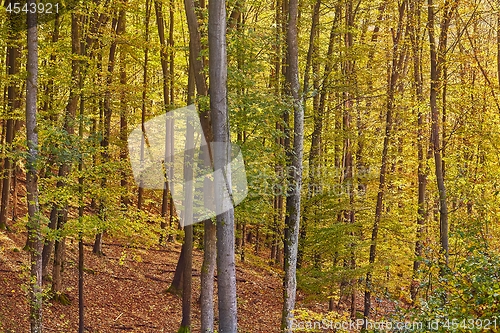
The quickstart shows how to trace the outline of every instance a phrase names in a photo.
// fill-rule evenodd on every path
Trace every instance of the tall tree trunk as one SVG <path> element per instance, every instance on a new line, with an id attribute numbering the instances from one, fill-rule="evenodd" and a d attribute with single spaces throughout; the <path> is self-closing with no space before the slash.
<path id="1" fill-rule="evenodd" d="M 22 23 L 21 16 L 10 13 L 8 19 L 9 29 L 7 53 L 7 70 L 9 77 L 14 77 L 19 71 L 20 48 L 16 43 L 20 38 L 18 25 Z M 20 107 L 20 103 L 18 89 L 18 81 L 15 79 L 10 79 L 7 91 L 7 106 L 9 115 L 5 125 L 5 153 L 7 154 L 11 151 L 11 147 L 15 134 L 15 121 L 13 117 L 15 110 Z M 3 160 L 3 167 L 0 173 L 2 176 L 0 208 L 0 230 L 5 230 L 7 227 L 7 220 L 9 208 L 9 202 L 11 185 L 13 162 L 11 157 L 7 155 Z M 5 6 L 8 6 L 11 1 L 7 1 Z"/>
<path id="2" fill-rule="evenodd" d="M 369 259 L 369 267 L 366 275 L 366 279 L 364 299 L 364 316 L 363 331 L 366 331 L 371 309 L 371 300 L 373 273 L 373 266 L 375 262 L 378 237 L 379 226 L 382 214 L 384 197 L 386 188 L 386 176 L 390 142 L 392 134 L 393 120 L 393 114 L 395 107 L 395 96 L 398 80 L 401 73 L 404 57 L 404 53 L 400 48 L 400 43 L 403 39 L 402 36 L 404 28 L 403 21 L 408 0 L 404 0 L 399 6 L 399 17 L 397 31 L 393 37 L 392 60 L 388 85 L 387 100 L 386 122 L 380 170 L 379 185 L 376 204 L 374 223 L 372 228 L 372 232 Z"/>
<path id="3" fill-rule="evenodd" d="M 293 314 L 293 310 L 295 306 L 296 292 L 296 271 L 298 244 L 298 236 L 300 224 L 300 219 L 302 175 L 303 144 L 304 130 L 304 112 L 302 99 L 299 95 L 300 87 L 299 79 L 297 18 L 298 14 L 298 0 L 290 0 L 288 6 L 287 41 L 287 60 L 288 64 L 286 80 L 287 82 L 287 91 L 293 102 L 294 118 L 293 141 L 293 152 L 290 148 L 287 153 L 291 166 L 288 176 L 288 184 L 289 190 L 286 202 L 285 235 L 285 244 L 283 294 L 284 301 L 283 305 L 281 329 L 287 333 L 292 331 Z"/>
<path id="4" fill-rule="evenodd" d="M 169 36 L 168 43 L 169 63 L 170 85 L 170 102 L 173 106 L 175 104 L 174 95 L 174 84 L 175 80 L 174 75 L 175 53 L 174 46 L 174 20 L 175 16 L 174 13 L 175 5 L 174 0 L 170 0 L 169 5 Z M 173 199 L 171 199 L 171 204 L 173 203 Z"/>
<path id="5" fill-rule="evenodd" d="M 313 90 L 319 89 L 318 78 L 318 74 L 319 68 L 317 59 L 318 55 L 318 46 L 319 28 L 318 30 L 320 12 L 321 0 L 317 0 L 313 8 L 312 20 L 309 41 L 309 47 L 306 60 L 306 68 L 304 74 L 303 93 L 304 97 L 303 101 L 305 110 L 309 93 L 309 79 L 311 68 L 313 73 Z M 313 130 L 309 155 L 309 184 L 307 196 L 309 201 L 317 193 L 317 182 L 318 160 L 320 152 L 320 142 L 322 127 L 322 114 L 319 114 L 319 93 L 314 90 L 313 105 Z M 302 222 L 299 233 L 299 241 L 297 259 L 297 268 L 301 267 L 304 251 L 304 245 L 307 233 L 307 212 L 310 205 L 304 205 L 304 212 Z"/>
<path id="6" fill-rule="evenodd" d="M 84 187 L 84 179 L 83 175 L 84 165 L 84 160 L 81 158 L 78 165 L 78 170 L 80 174 L 78 179 L 79 187 L 78 185 L 79 195 L 78 220 L 79 225 L 78 244 L 78 295 L 79 329 L 78 333 L 84 333 L 85 325 L 85 319 L 84 311 L 85 313 L 84 300 L 84 250 L 82 225 L 83 221 L 85 204 Z M 79 83 L 80 91 L 80 104 L 79 117 L 80 115 L 78 134 L 80 140 L 83 140 L 84 128 L 84 116 L 85 104 L 83 88 L 83 74 L 81 74 Z M 80 54 L 85 55 L 84 45 L 80 50 Z M 82 59 L 81 70 L 83 72 L 84 63 Z M 82 24 L 82 19 L 80 16 L 79 20 Z"/>
<path id="7" fill-rule="evenodd" d="M 120 130 L 119 135 L 121 144 L 119 157 L 122 164 L 122 167 L 120 173 L 120 186 L 123 192 L 121 196 L 121 204 L 126 211 L 130 203 L 129 184 L 128 179 L 129 175 L 125 166 L 128 161 L 127 136 L 128 134 L 128 120 L 127 91 L 126 86 L 127 82 L 126 61 L 126 53 L 123 47 L 120 51 L 119 63 L 120 61 L 119 72 L 121 89 L 120 98 Z M 121 22 L 122 26 L 117 27 L 124 32 L 126 28 L 126 18 L 124 10 L 118 15 L 123 15 L 123 18 Z"/>
<path id="8" fill-rule="evenodd" d="M 185 249 L 186 254 L 184 255 L 183 262 L 183 267 L 182 272 L 183 276 L 182 281 L 182 319 L 181 326 L 178 332 L 180 333 L 184 332 L 189 333 L 191 329 L 191 310 L 192 288 L 192 265 L 193 233 L 193 225 L 189 225 L 184 227 L 185 237 L 183 246 Z"/>
<path id="9" fill-rule="evenodd" d="M 283 177 L 284 169 L 282 162 L 277 162 L 275 165 L 275 172 L 278 185 L 274 192 L 273 203 L 273 226 L 271 230 L 271 234 L 272 238 L 271 245 L 270 261 L 272 265 L 281 263 L 278 257 L 280 252 L 280 246 L 283 241 L 282 238 L 283 208 L 283 196 L 282 189 L 284 185 Z M 282 7 L 281 0 L 276 0 L 275 9 L 275 24 L 276 28 L 275 33 L 275 42 L 273 46 L 275 54 L 273 61 L 273 70 L 271 74 L 270 81 L 271 86 L 274 88 L 274 94 L 278 100 L 280 97 L 282 86 L 280 78 L 280 74 L 282 66 L 282 56 L 283 52 L 282 31 L 281 27 L 283 21 L 281 7 Z M 280 135 L 275 138 L 275 143 L 282 148 L 284 147 L 284 138 Z M 282 122 L 278 120 L 275 125 L 277 131 L 284 134 L 284 127 Z"/>
<path id="10" fill-rule="evenodd" d="M 49 273 L 49 264 L 54 246 L 54 239 L 45 239 L 42 255 L 42 277 L 43 281 L 46 281 Z M 54 88 L 54 83 L 52 78 L 51 78 L 46 89 L 48 100 L 44 105 L 44 111 L 50 111 L 50 120 L 56 123 L 57 118 L 54 114 L 53 110 Z M 49 229 L 53 230 L 56 229 L 57 223 L 57 206 L 53 205 L 50 215 Z M 59 14 L 57 14 L 54 24 L 54 29 L 52 37 L 52 42 L 55 43 L 59 40 L 59 24 L 60 26 Z M 51 59 L 51 65 L 53 65 L 56 60 L 56 56 L 53 54 L 50 59 Z"/>
<path id="11" fill-rule="evenodd" d="M 193 198 L 194 200 L 193 186 L 193 182 L 184 182 L 184 193 L 185 197 L 183 202 L 184 208 L 184 224 L 185 237 L 183 246 L 185 251 L 183 266 L 183 278 L 182 301 L 182 321 L 178 333 L 189 333 L 191 329 L 191 316 L 192 280 L 192 258 L 193 236 Z M 184 157 L 184 179 L 193 179 L 194 147 L 194 127 L 193 123 L 194 119 L 186 119 L 186 134 L 185 151 L 187 152 Z"/>
<path id="12" fill-rule="evenodd" d="M 439 111 L 437 103 L 438 95 L 441 89 L 442 77 L 442 71 L 445 61 L 445 56 L 447 41 L 448 29 L 453 15 L 459 2 L 455 0 L 446 0 L 444 6 L 444 11 L 440 26 L 440 30 L 439 45 L 436 44 L 435 33 L 435 10 L 433 0 L 428 0 L 428 29 L 430 49 L 430 100 L 431 122 L 431 143 L 433 150 L 435 165 L 435 172 L 439 197 L 439 210 L 440 238 L 441 250 L 446 267 L 449 259 L 448 214 L 446 189 L 444 181 L 443 162 L 441 153 L 442 145 L 440 137 L 440 132 L 441 128 L 440 123 Z"/>
<path id="13" fill-rule="evenodd" d="M 145 46 L 144 53 L 143 76 L 142 98 L 141 115 L 141 126 L 143 134 L 141 144 L 141 168 L 144 160 L 145 150 L 145 139 L 146 133 L 144 125 L 146 121 L 146 111 L 147 94 L 148 72 L 149 50 L 149 23 L 151 11 L 151 0 L 146 0 L 146 10 L 145 33 Z M 137 209 L 141 211 L 144 199 L 144 189 L 142 177 L 142 173 L 139 183 Z M 163 61 L 162 66 L 163 68 Z"/>
<path id="14" fill-rule="evenodd" d="M 28 26 L 27 37 L 28 52 L 26 68 L 27 72 L 26 95 L 26 130 L 27 146 L 26 165 L 27 169 L 26 180 L 27 201 L 28 213 L 28 235 L 31 267 L 30 274 L 29 288 L 30 302 L 30 329 L 31 333 L 42 333 L 42 259 L 41 255 L 42 249 L 42 242 L 40 212 L 38 193 L 38 172 L 37 168 L 38 150 L 37 107 L 38 71 L 38 45 L 37 14 L 29 11 L 27 15 L 27 22 Z M 35 0 L 28 0 L 28 6 L 36 4 Z"/>
<path id="15" fill-rule="evenodd" d="M 212 333 L 214 330 L 214 307 L 213 303 L 214 297 L 214 274 L 216 262 L 216 229 L 211 219 L 204 220 L 204 256 L 201 273 L 201 290 L 200 294 L 201 308 L 201 330 L 203 333 L 208 332 Z M 189 55 L 190 67 L 193 75 L 198 96 L 208 96 L 208 89 L 206 79 L 203 73 L 204 64 L 200 56 L 202 50 L 201 39 L 194 0 L 184 0 L 185 9 L 189 32 L 190 39 L 189 46 Z M 200 114 L 200 120 L 207 144 L 212 142 L 211 114 L 207 108 L 200 104 L 202 108 Z M 205 165 L 210 165 L 210 152 L 204 152 L 204 161 Z M 189 91 L 188 95 L 192 95 Z"/>
<path id="16" fill-rule="evenodd" d="M 351 91 L 357 89 L 355 61 L 351 60 L 347 60 L 344 64 L 343 72 L 348 89 L 343 94 L 343 106 L 342 123 L 344 135 L 342 166 L 343 170 L 342 179 L 343 187 L 346 189 L 349 196 L 349 209 L 343 211 L 342 218 L 344 222 L 352 225 L 355 221 L 355 213 L 353 209 L 354 201 L 353 182 L 354 184 L 353 171 L 354 166 L 353 159 L 353 146 L 351 138 L 351 131 L 353 130 L 352 117 L 355 96 Z M 354 29 L 355 9 L 352 1 L 348 1 L 346 11 L 346 23 L 347 31 L 344 42 L 348 53 L 352 51 L 354 45 L 352 29 Z M 351 301 L 351 309 L 350 307 L 351 318 L 355 317 L 356 292 L 355 290 L 356 280 L 352 279 L 348 282 Z M 356 245 L 352 241 L 349 246 L 350 257 L 346 265 L 353 272 L 356 266 L 354 246 Z M 350 235 L 354 240 L 354 231 L 350 231 Z"/>
<path id="17" fill-rule="evenodd" d="M 63 127 L 68 137 L 74 136 L 74 121 L 80 95 L 78 91 L 80 86 L 80 60 L 76 58 L 80 53 L 80 45 L 79 18 L 77 14 L 72 14 L 71 33 L 72 31 L 72 53 L 75 58 L 72 61 L 72 85 L 70 91 L 70 95 L 65 114 Z M 66 296 L 62 293 L 62 274 L 64 258 L 65 242 L 65 236 L 55 240 L 55 246 L 52 289 L 55 299 L 66 305 L 69 301 Z M 60 190 L 66 186 L 65 180 L 71 171 L 71 161 L 65 161 L 60 166 L 58 175 L 61 179 L 57 184 L 57 188 Z M 57 217 L 58 220 L 56 228 L 62 231 L 67 220 L 68 212 L 68 202 L 63 202 L 61 208 L 58 208 Z"/>
<path id="18" fill-rule="evenodd" d="M 217 237 L 217 261 L 218 285 L 219 333 L 233 333 L 237 331 L 236 275 L 235 262 L 234 207 L 226 207 L 228 198 L 227 194 L 231 195 L 230 142 L 229 114 L 227 104 L 227 65 L 226 42 L 226 6 L 224 0 L 211 0 L 209 4 L 209 25 L 208 29 L 209 51 L 210 104 L 212 119 L 212 125 L 214 145 L 214 170 L 216 170 L 214 177 L 215 200 L 217 215 L 216 233 Z"/>
<path id="19" fill-rule="evenodd" d="M 414 255 L 415 253 L 415 258 L 413 264 L 413 275 L 410 287 L 410 294 L 413 302 L 417 299 L 418 285 L 417 277 L 421 262 L 421 258 L 423 251 L 422 237 L 425 226 L 426 217 L 425 202 L 426 197 L 427 175 L 426 167 L 427 161 L 427 155 L 428 139 L 426 135 L 427 131 L 425 127 L 426 123 L 426 114 L 420 106 L 424 104 L 423 88 L 420 51 L 421 41 L 419 25 L 420 21 L 420 0 L 409 0 L 409 7 L 408 16 L 409 21 L 408 25 L 413 59 L 413 77 L 415 90 L 416 102 L 419 106 L 417 110 L 417 143 L 418 165 L 418 192 L 417 215 L 417 228 Z"/>
<path id="20" fill-rule="evenodd" d="M 170 0 L 169 5 L 169 33 L 168 44 L 169 66 L 169 76 L 170 98 L 170 104 L 173 105 L 175 104 L 174 85 L 175 80 L 174 75 L 175 54 L 174 45 L 174 11 L 175 5 L 174 0 Z M 169 225 L 172 229 L 174 222 L 174 204 L 173 197 L 170 192 L 169 199 Z M 174 234 L 169 234 L 168 241 L 174 241 Z M 173 151 L 174 147 L 173 139 L 170 143 L 170 151 Z M 169 173 L 170 177 L 173 177 L 173 169 L 169 167 Z M 170 125 L 171 130 L 173 131 L 174 122 L 171 122 Z M 193 86 L 192 90 L 194 95 L 194 81 L 193 81 Z M 190 71 L 191 71 L 189 75 L 192 75 L 192 69 L 190 66 Z M 188 88 L 188 96 L 190 90 Z"/>
<path id="21" fill-rule="evenodd" d="M 155 9 L 158 32 L 160 43 L 160 55 L 162 71 L 164 108 L 166 112 L 170 104 L 169 95 L 169 88 L 170 78 L 172 75 L 169 71 L 168 54 L 167 45 L 166 45 L 164 28 L 165 24 L 162 9 L 162 4 L 155 0 Z M 159 243 L 163 245 L 167 218 L 168 212 L 169 196 L 168 179 L 171 175 L 170 171 L 172 161 L 166 159 L 171 157 L 170 149 L 172 136 L 167 134 L 165 142 L 165 154 L 166 158 L 164 161 L 165 169 L 165 175 L 164 186 L 162 196 L 161 214 L 162 218 L 160 226 L 161 228 Z M 166 124 L 167 132 L 172 132 L 172 120 L 167 117 Z"/>
<path id="22" fill-rule="evenodd" d="M 106 82 L 106 89 L 104 95 L 104 103 L 103 107 L 104 111 L 103 118 L 103 136 L 100 144 L 102 150 L 101 157 L 104 164 L 109 163 L 110 159 L 110 155 L 109 148 L 111 132 L 111 120 L 113 111 L 111 105 L 111 87 L 115 63 L 117 43 L 117 39 L 123 32 L 124 26 L 123 21 L 125 18 L 125 13 L 121 11 L 123 15 L 119 15 L 118 19 L 113 19 L 112 26 L 115 30 L 116 34 L 111 45 L 108 58 Z M 95 237 L 93 249 L 93 253 L 100 255 L 102 255 L 102 243 L 103 233 L 101 230 Z M 100 220 L 107 220 L 106 211 L 107 199 L 105 195 L 100 198 L 99 211 Z M 107 176 L 103 175 L 101 179 L 101 188 L 104 190 L 107 186 Z M 148 36 L 148 29 L 146 29 L 146 33 Z M 149 10 L 146 15 L 149 16 Z"/>

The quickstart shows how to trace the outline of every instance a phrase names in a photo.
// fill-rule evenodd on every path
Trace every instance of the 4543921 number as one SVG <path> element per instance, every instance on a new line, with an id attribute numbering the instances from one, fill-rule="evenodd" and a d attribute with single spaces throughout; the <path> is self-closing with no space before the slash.
<path id="1" fill-rule="evenodd" d="M 19 2 L 10 2 L 5 10 L 9 13 L 19 14 L 20 13 L 31 13 L 48 14 L 59 13 L 59 3 L 37 3 L 39 4 L 33 3 L 29 3 L 31 4 L 25 3 L 23 4 Z"/>

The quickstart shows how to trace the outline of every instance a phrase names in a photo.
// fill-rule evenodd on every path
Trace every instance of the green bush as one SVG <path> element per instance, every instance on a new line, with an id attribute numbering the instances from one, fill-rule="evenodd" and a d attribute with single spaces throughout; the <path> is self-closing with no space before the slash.
<path id="1" fill-rule="evenodd" d="M 456 268 L 449 268 L 445 269 L 427 300 L 421 300 L 421 304 L 412 314 L 413 320 L 424 324 L 422 330 L 417 331 L 430 332 L 499 332 L 500 321 L 497 317 L 500 312 L 500 256 L 482 251 L 475 250 L 469 257 L 458 264 Z"/>

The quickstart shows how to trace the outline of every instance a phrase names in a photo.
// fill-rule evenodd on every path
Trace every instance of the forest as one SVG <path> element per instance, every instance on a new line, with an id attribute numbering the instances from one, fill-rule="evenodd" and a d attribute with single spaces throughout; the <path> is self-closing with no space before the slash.
<path id="1" fill-rule="evenodd" d="M 243 332 L 500 332 L 500 114 L 500 2 L 485 0 L 3 0 L 0 19 L 0 333 L 40 332 Z"/>

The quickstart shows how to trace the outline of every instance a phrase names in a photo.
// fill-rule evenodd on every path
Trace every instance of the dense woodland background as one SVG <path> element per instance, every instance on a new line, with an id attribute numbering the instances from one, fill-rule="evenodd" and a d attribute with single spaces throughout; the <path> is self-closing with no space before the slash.
<path id="1" fill-rule="evenodd" d="M 254 267 L 278 272 L 284 279 L 283 319 L 296 303 L 287 292 L 295 265 L 301 310 L 295 311 L 295 319 L 304 322 L 323 318 L 410 321 L 442 320 L 440 331 L 498 331 L 495 315 L 500 311 L 499 195 L 500 191 L 500 3 L 481 0 L 383 0 L 379 1 L 351 0 L 227 0 L 227 98 L 231 140 L 243 148 L 250 195 L 234 210 L 236 264 L 239 270 Z M 43 293 L 50 302 L 69 303 L 78 282 L 65 268 L 80 261 L 81 282 L 92 270 L 84 268 L 84 246 L 93 245 L 94 256 L 113 253 L 110 243 L 122 245 L 121 260 L 126 263 L 127 249 L 142 249 L 147 253 L 164 249 L 177 259 L 180 243 L 186 240 L 183 252 L 190 258 L 190 246 L 205 251 L 205 260 L 216 252 L 209 242 L 215 231 L 212 221 L 194 225 L 193 239 L 178 228 L 177 216 L 167 191 L 146 190 L 135 183 L 128 158 L 127 135 L 153 116 L 196 102 L 205 129 L 209 127 L 210 97 L 216 91 L 209 60 L 208 5 L 204 0 L 108 0 L 71 3 L 57 15 L 38 17 L 38 97 L 33 101 L 29 92 L 29 33 L 25 14 L 8 14 L 8 0 L 0 12 L 0 85 L 0 155 L 1 159 L 0 262 L 19 258 L 19 272 L 25 272 L 15 292 L 22 294 L 20 284 L 29 285 L 29 259 L 16 257 L 30 225 L 25 197 L 34 175 L 38 182 L 41 231 L 43 238 Z M 36 109 L 37 123 L 38 145 L 38 156 L 33 160 L 27 146 L 25 109 Z M 170 291 L 191 298 L 179 282 L 190 260 L 180 259 L 175 277 L 169 274 Z M 0 307 L 0 331 L 15 332 L 11 325 Z M 291 331 L 290 321 L 283 320 L 267 331 Z M 293 250 L 294 219 L 300 220 L 296 256 Z M 246 293 L 237 285 L 237 305 L 242 309 Z M 253 322 L 251 312 L 238 313 L 239 322 Z M 264 332 L 263 327 L 243 324 L 246 332 Z M 195 266 L 194 282 L 207 268 Z M 160 315 L 180 315 L 180 306 Z M 157 332 L 161 330 L 134 327 L 136 332 Z M 191 327 L 185 315 L 181 327 Z M 296 27 L 297 44 L 290 44 Z M 458 327 L 450 327 L 452 318 L 457 320 Z M 298 183 L 301 195 L 293 196 Z M 87 312 L 93 299 L 86 298 Z M 166 330 L 177 331 L 180 323 Z M 10 297 L 5 289 L 0 298 Z M 18 246 L 8 245 L 11 238 Z"/>

